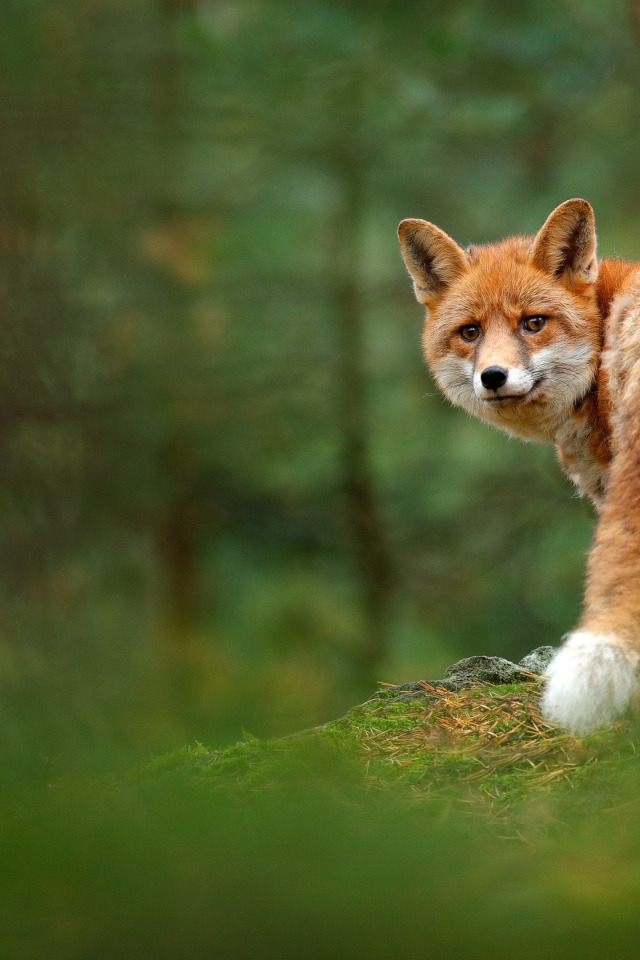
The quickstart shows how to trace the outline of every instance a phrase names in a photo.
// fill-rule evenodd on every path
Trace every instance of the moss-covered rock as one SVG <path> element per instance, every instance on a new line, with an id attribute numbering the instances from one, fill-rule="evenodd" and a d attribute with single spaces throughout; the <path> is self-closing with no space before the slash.
<path id="1" fill-rule="evenodd" d="M 575 737 L 547 723 L 540 715 L 538 705 L 542 679 L 527 667 L 543 668 L 553 649 L 541 648 L 517 665 L 495 657 L 472 657 L 452 665 L 443 681 L 386 686 L 336 721 L 279 740 L 261 741 L 252 738 L 216 753 L 199 746 L 154 761 L 153 773 L 196 774 L 217 790 L 231 791 L 242 797 L 280 789 L 296 780 L 307 781 L 329 766 L 347 768 L 366 792 L 394 789 L 413 799 L 454 803 L 456 807 L 500 821 L 510 817 L 515 823 L 533 803 L 575 799 L 575 786 L 597 778 L 605 766 L 612 771 L 635 754 L 627 725 L 618 724 L 587 738 Z"/>

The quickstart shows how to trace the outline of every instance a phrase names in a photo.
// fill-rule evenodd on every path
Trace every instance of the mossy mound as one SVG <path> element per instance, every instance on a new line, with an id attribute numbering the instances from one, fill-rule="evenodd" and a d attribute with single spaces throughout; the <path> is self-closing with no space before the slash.
<path id="1" fill-rule="evenodd" d="M 156 760 L 152 772 L 187 772 L 207 780 L 213 787 L 248 797 L 258 792 L 276 791 L 296 780 L 315 777 L 318 770 L 337 765 L 350 770 L 349 781 L 367 794 L 394 789 L 410 799 L 444 803 L 499 823 L 531 818 L 532 804 L 545 811 L 542 818 L 558 815 L 558 808 L 568 802 L 581 802 L 586 794 L 575 788 L 590 782 L 606 783 L 605 796 L 598 794 L 598 804 L 612 810 L 621 801 L 616 792 L 617 777 L 628 761 L 635 760 L 635 746 L 628 724 L 619 723 L 588 737 L 576 737 L 546 722 L 538 708 L 542 679 L 519 666 L 508 666 L 518 670 L 521 683 L 499 684 L 468 681 L 465 664 L 477 675 L 479 660 L 490 661 L 498 658 L 471 658 L 451 667 L 442 683 L 421 682 L 397 686 L 383 685 L 383 689 L 336 721 L 279 740 L 263 741 L 251 739 L 214 754 L 199 745 Z M 482 668 L 496 677 L 496 663 L 485 663 Z"/>

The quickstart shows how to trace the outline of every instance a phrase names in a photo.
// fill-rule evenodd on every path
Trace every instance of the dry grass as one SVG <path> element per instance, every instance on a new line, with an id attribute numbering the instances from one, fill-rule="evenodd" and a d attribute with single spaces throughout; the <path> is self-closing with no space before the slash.
<path id="1" fill-rule="evenodd" d="M 540 714 L 538 708 L 540 680 L 511 689 L 480 686 L 453 692 L 424 683 L 420 686 L 431 698 L 423 704 L 418 701 L 407 703 L 399 724 L 397 714 L 391 716 L 385 703 L 369 711 L 370 722 L 360 730 L 357 739 L 365 754 L 369 774 L 375 781 L 379 779 L 371 760 L 393 765 L 399 776 L 407 776 L 417 792 L 432 794 L 453 782 L 460 788 L 458 799 L 468 802 L 479 801 L 502 804 L 529 794 L 544 792 L 545 788 L 562 781 L 572 786 L 593 766 L 620 761 L 619 738 L 614 735 L 624 727 L 620 723 L 597 737 L 577 738 L 548 723 Z M 634 746 L 627 738 L 625 752 L 631 752 Z"/>

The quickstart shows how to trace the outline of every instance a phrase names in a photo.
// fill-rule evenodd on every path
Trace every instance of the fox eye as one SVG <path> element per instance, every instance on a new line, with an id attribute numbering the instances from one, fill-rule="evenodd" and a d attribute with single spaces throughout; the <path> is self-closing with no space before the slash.
<path id="1" fill-rule="evenodd" d="M 462 339 L 468 342 L 472 342 L 478 338 L 480 334 L 480 327 L 474 324 L 469 324 L 462 327 L 459 332 Z"/>
<path id="2" fill-rule="evenodd" d="M 524 318 L 522 322 L 525 329 L 526 330 L 533 333 L 539 332 L 545 325 L 547 321 L 547 317 L 540 315 L 532 315 Z"/>

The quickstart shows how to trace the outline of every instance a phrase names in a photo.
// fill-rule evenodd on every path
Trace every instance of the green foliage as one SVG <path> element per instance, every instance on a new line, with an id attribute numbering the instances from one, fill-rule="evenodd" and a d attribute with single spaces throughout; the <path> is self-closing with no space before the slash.
<path id="1" fill-rule="evenodd" d="M 426 705 L 380 698 L 317 731 L 279 741 L 266 739 L 329 721 L 372 693 L 374 682 L 438 677 L 456 657 L 482 653 L 518 657 L 541 643 L 555 643 L 576 619 L 593 516 L 560 476 L 550 451 L 516 444 L 446 407 L 423 368 L 419 345 L 421 317 L 397 250 L 395 224 L 406 215 L 432 219 L 465 244 L 536 229 L 554 205 L 571 196 L 586 196 L 596 208 L 603 254 L 638 257 L 639 36 L 637 11 L 622 0 L 451 3 L 311 0 L 6 0 L 0 13 L 0 451 L 0 626 L 0 912 L 0 953 L 15 958 L 212 957 L 538 956 L 595 958 L 636 952 L 638 885 L 637 777 L 632 743 L 604 734 L 578 747 L 568 775 L 540 784 L 515 740 L 492 754 L 479 733 L 467 728 L 468 753 L 429 740 L 417 715 Z M 501 706 L 526 711 L 526 689 L 496 689 L 494 734 L 510 734 Z M 458 709 L 467 724 L 484 694 L 471 692 Z M 245 726 L 259 734 L 229 749 Z"/>
<path id="2" fill-rule="evenodd" d="M 227 890 L 209 862 L 221 843 L 235 896 L 242 885 L 229 840 L 211 822 L 207 760 L 199 751 L 158 762 L 179 781 L 188 767 L 200 786 L 183 784 L 185 828 L 173 790 L 156 777 L 149 808 L 130 794 L 67 796 L 69 782 L 118 773 L 197 738 L 218 748 L 250 727 L 261 739 L 247 748 L 265 761 L 237 767 L 262 790 L 274 748 L 263 739 L 327 721 L 370 694 L 375 682 L 437 677 L 459 656 L 483 653 L 518 657 L 541 643 L 555 643 L 576 620 L 593 515 L 560 476 L 550 450 L 516 444 L 446 407 L 424 369 L 418 348 L 421 317 L 397 250 L 395 225 L 404 216 L 424 216 L 467 244 L 536 229 L 556 202 L 581 194 L 595 204 L 603 254 L 638 256 L 639 53 L 636 9 L 620 1 L 497 3 L 228 0 L 7 0 L 0 14 L 1 155 L 0 160 L 0 510 L 0 627 L 0 780 L 8 804 L 30 809 L 30 791 L 63 791 L 64 803 L 40 806 L 25 838 L 6 814 L 6 863 L 21 875 L 24 925 L 34 903 L 51 903 L 41 954 L 88 957 L 116 915 L 126 916 L 132 955 L 154 931 L 154 903 L 176 902 L 171 936 L 154 954 L 179 955 L 178 912 L 185 915 L 185 944 L 204 954 L 219 921 L 236 956 L 285 934 L 267 876 L 276 851 L 253 825 L 239 849 L 247 861 L 255 841 L 263 911 L 254 936 L 226 927 Z M 329 956 L 385 945 L 389 954 L 419 950 L 429 932 L 410 918 L 431 897 L 436 945 L 455 953 L 436 912 L 489 856 L 483 848 L 466 880 L 457 866 L 448 880 L 423 860 L 431 849 L 446 855 L 435 820 L 423 829 L 414 817 L 398 834 L 376 813 L 359 834 L 357 814 L 317 803 L 326 836 L 340 834 L 336 860 L 320 849 L 305 866 L 290 849 L 313 830 L 314 802 L 291 828 L 275 807 L 264 816 L 291 844 L 282 880 L 300 918 L 335 912 L 341 943 L 325 932 L 310 949 Z M 373 842 L 378 835 L 386 864 L 371 893 L 355 881 L 358 870 L 376 873 Z M 347 912 L 368 906 L 386 929 L 347 925 Z M 518 896 L 540 898 L 528 921 L 544 922 L 542 874 Z M 322 887 L 322 869 L 338 884 L 342 862 L 351 902 Z M 105 877 L 88 861 L 92 834 L 98 831 Z M 304 868 L 316 876 L 310 892 L 296 891 L 295 874 Z M 207 927 L 208 881 L 223 905 Z M 411 722 L 388 706 L 387 723 L 407 731 Z M 132 905 L 138 897 L 150 909 L 143 926 Z M 635 874 L 629 865 L 621 898 L 631 897 Z M 166 852 L 174 829 L 184 854 Z"/>

